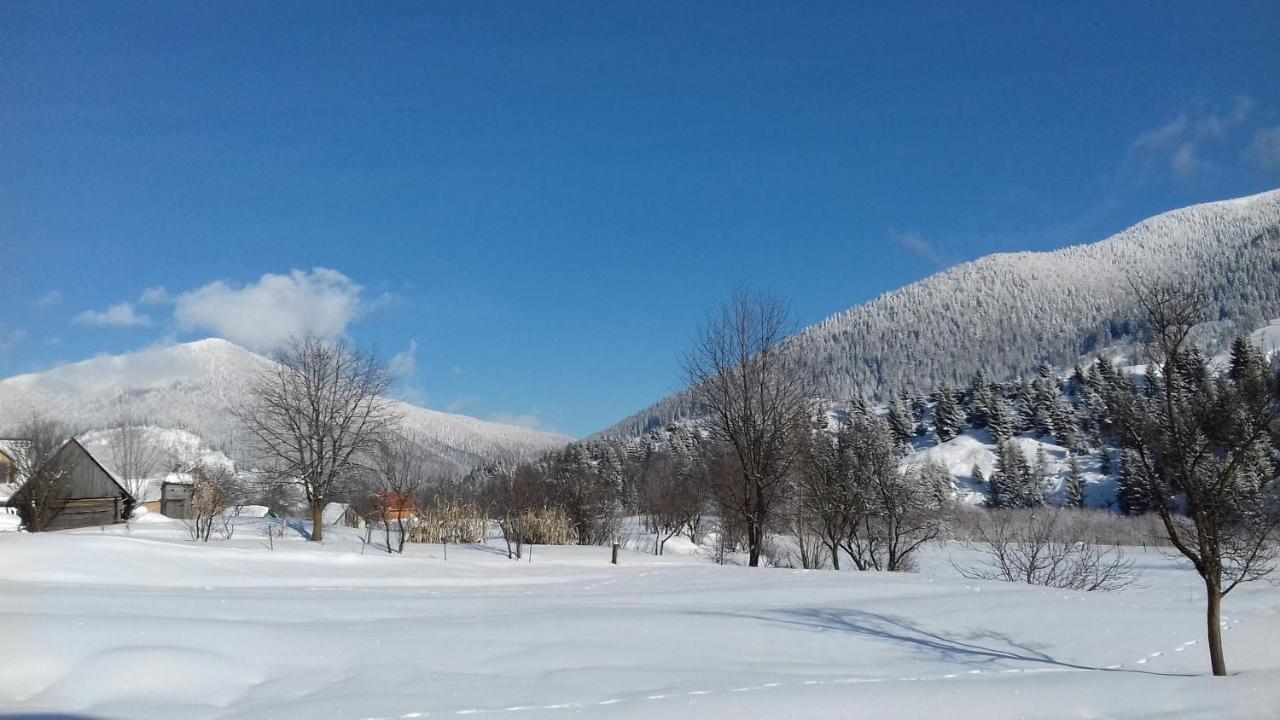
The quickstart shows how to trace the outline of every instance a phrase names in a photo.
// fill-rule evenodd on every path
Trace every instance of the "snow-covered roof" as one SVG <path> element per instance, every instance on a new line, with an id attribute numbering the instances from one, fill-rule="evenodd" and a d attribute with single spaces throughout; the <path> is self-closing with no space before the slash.
<path id="1" fill-rule="evenodd" d="M 267 517 L 270 513 L 269 507 L 264 505 L 241 505 L 229 509 L 224 513 L 234 517 L 261 518 Z"/>
<path id="2" fill-rule="evenodd" d="M 30 444 L 30 440 L 16 439 L 10 439 L 0 438 L 0 452 L 12 459 L 16 459 L 17 454 L 21 452 L 22 449 Z"/>
<path id="3" fill-rule="evenodd" d="M 339 522 L 350 506 L 348 503 L 329 502 L 325 507 L 322 516 L 323 523 L 326 525 L 332 525 Z"/>

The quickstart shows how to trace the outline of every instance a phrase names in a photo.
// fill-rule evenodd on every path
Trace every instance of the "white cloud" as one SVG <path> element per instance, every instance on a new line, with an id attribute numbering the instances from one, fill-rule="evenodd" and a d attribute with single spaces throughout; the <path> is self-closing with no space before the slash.
<path id="1" fill-rule="evenodd" d="M 548 432 L 555 432 L 546 426 L 536 412 L 529 413 L 516 413 L 498 412 L 489 414 L 485 419 L 490 422 L 521 427 L 533 430 Z"/>
<path id="2" fill-rule="evenodd" d="M 80 325 L 96 327 L 112 327 L 121 328 L 150 326 L 152 322 L 150 317 L 136 312 L 130 303 L 123 302 L 111 305 L 103 311 L 88 310 L 80 313 L 73 318 L 73 322 Z"/>
<path id="3" fill-rule="evenodd" d="M 455 375 L 461 375 L 465 374 L 465 369 L 459 365 L 455 365 L 451 367 L 451 372 Z"/>
<path id="4" fill-rule="evenodd" d="M 1179 147 L 1170 160 L 1170 167 L 1179 178 L 1187 178 L 1194 174 L 1200 167 L 1200 162 L 1196 155 L 1194 143 L 1185 143 Z"/>
<path id="5" fill-rule="evenodd" d="M 1200 138 L 1220 139 L 1226 135 L 1232 130 L 1246 122 L 1255 104 L 1253 98 L 1246 96 L 1241 96 L 1236 98 L 1231 110 L 1222 114 L 1206 113 L 1197 124 L 1197 133 Z"/>
<path id="6" fill-rule="evenodd" d="M 1187 118 L 1183 115 L 1158 128 L 1143 133 L 1133 144 L 1134 149 L 1147 150 L 1160 150 L 1168 147 L 1181 137 L 1187 126 Z"/>
<path id="7" fill-rule="evenodd" d="M 369 309 L 362 299 L 363 288 L 337 270 L 315 268 L 310 271 L 294 270 L 286 275 L 264 274 L 257 282 L 238 286 L 219 280 L 175 298 L 175 320 L 183 330 L 206 330 L 257 351 L 271 351 L 281 348 L 290 338 L 311 335 L 326 339 L 344 336 L 348 325 Z"/>
<path id="8" fill-rule="evenodd" d="M 62 301 L 62 294 L 55 290 L 46 293 L 32 303 L 37 310 L 46 310 L 58 304 Z"/>
<path id="9" fill-rule="evenodd" d="M 1280 126 L 1259 129 L 1255 134 L 1253 140 L 1245 152 L 1246 157 L 1255 165 L 1263 169 L 1280 169 Z"/>
<path id="10" fill-rule="evenodd" d="M 26 338 L 27 334 L 24 330 L 16 328 L 5 332 L 0 333 L 0 356 L 5 355 L 23 342 Z"/>
<path id="11" fill-rule="evenodd" d="M 138 301 L 140 305 L 156 307 L 167 304 L 172 299 L 164 285 L 146 288 L 141 295 Z"/>
<path id="12" fill-rule="evenodd" d="M 946 263 L 942 255 L 934 245 L 917 233 L 912 232 L 902 233 L 890 233 L 892 241 L 906 251 L 934 265 L 945 265 Z"/>
<path id="13" fill-rule="evenodd" d="M 1225 143 L 1247 122 L 1256 103 L 1251 96 L 1238 96 L 1229 109 L 1218 113 L 1202 101 L 1195 102 L 1176 118 L 1158 127 L 1141 134 L 1132 144 L 1130 160 L 1140 159 L 1139 168 L 1155 169 L 1150 165 L 1166 161 L 1169 169 L 1180 179 L 1186 179 L 1211 166 L 1201 159 L 1202 151 L 1214 145 Z"/>
<path id="14" fill-rule="evenodd" d="M 416 340 L 411 339 L 407 349 L 393 356 L 390 360 L 388 364 L 389 369 L 393 376 L 400 379 L 408 379 L 413 378 L 416 374 L 416 354 L 418 347 Z"/>

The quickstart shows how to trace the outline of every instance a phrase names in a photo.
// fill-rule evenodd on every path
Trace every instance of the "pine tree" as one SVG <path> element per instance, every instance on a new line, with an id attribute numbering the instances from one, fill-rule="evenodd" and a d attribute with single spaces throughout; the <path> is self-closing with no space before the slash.
<path id="1" fill-rule="evenodd" d="M 1122 457 L 1116 497 L 1119 511 L 1126 515 L 1136 515 L 1146 513 L 1150 508 L 1150 497 L 1148 487 L 1142 476 L 1141 463 L 1132 451 L 1125 451 Z"/>
<path id="2" fill-rule="evenodd" d="M 972 467 L 970 476 L 971 482 L 974 487 L 979 487 L 987 481 L 979 465 L 975 464 Z"/>
<path id="3" fill-rule="evenodd" d="M 1045 505 L 1045 487 L 1051 476 L 1048 457 L 1043 445 L 1038 445 L 1036 451 L 1034 461 L 1025 477 L 1025 481 L 1021 495 L 1021 505 L 1025 507 L 1036 507 Z"/>
<path id="4" fill-rule="evenodd" d="M 905 446 L 909 446 L 911 441 L 916 435 L 916 417 L 910 409 L 909 400 L 905 392 L 895 396 L 889 407 L 888 418 L 890 428 L 899 444 Z"/>
<path id="5" fill-rule="evenodd" d="M 1086 387 L 1086 377 L 1083 369 L 1079 364 L 1075 364 L 1070 379 L 1069 395 L 1076 396 Z"/>
<path id="6" fill-rule="evenodd" d="M 1017 432 L 1026 432 L 1032 430 L 1035 426 L 1035 392 L 1032 383 L 1024 379 L 1018 382 L 1016 391 L 1017 407 Z"/>
<path id="7" fill-rule="evenodd" d="M 1041 364 L 1038 369 L 1036 378 L 1031 384 L 1031 422 L 1033 427 L 1040 436 L 1056 436 L 1057 432 L 1053 413 L 1055 404 L 1060 396 L 1058 381 L 1054 375 L 1051 367 L 1046 364 Z"/>
<path id="8" fill-rule="evenodd" d="M 968 394 L 969 423 L 975 428 L 988 428 L 995 411 L 995 395 L 984 371 L 980 369 L 972 380 Z"/>
<path id="9" fill-rule="evenodd" d="M 934 416 L 935 432 L 938 442 L 946 442 L 958 436 L 964 429 L 964 415 L 956 402 L 954 391 L 945 382 L 934 392 Z"/>
<path id="10" fill-rule="evenodd" d="M 873 415 L 871 408 L 865 397 L 858 395 L 852 398 L 849 403 L 849 415 L 851 420 L 865 420 L 871 418 Z"/>
<path id="11" fill-rule="evenodd" d="M 1015 411 L 1009 402 L 1002 397 L 995 401 L 993 414 L 988 428 L 994 440 L 998 443 L 1003 443 L 1009 440 L 1017 434 L 1017 427 L 1018 423 Z"/>
<path id="12" fill-rule="evenodd" d="M 1011 473 L 1016 473 L 1013 460 L 1009 452 L 1009 443 L 1003 442 L 998 445 L 995 462 L 988 483 L 988 489 L 986 503 L 988 507 L 995 509 L 1010 507 L 1013 499 L 1012 482 L 1017 478 L 1010 478 Z M 980 475 L 980 471 L 975 468 L 975 472 Z"/>
<path id="13" fill-rule="evenodd" d="M 1063 395 L 1059 394 L 1055 397 L 1050 409 L 1051 420 L 1054 430 L 1053 435 L 1058 444 L 1068 448 L 1075 452 L 1083 451 L 1083 445 L 1076 412 L 1068 400 Z"/>
<path id="14" fill-rule="evenodd" d="M 1073 454 L 1068 457 L 1068 476 L 1065 489 L 1065 506 L 1072 508 L 1083 508 L 1085 485 L 1085 478 L 1077 456 Z"/>

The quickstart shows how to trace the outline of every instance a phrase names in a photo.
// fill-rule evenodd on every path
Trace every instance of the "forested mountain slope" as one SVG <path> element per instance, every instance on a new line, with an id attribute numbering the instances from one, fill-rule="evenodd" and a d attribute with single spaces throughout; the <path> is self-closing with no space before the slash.
<path id="1" fill-rule="evenodd" d="M 841 401 L 857 395 L 881 401 L 896 391 L 927 392 L 938 383 L 963 384 L 981 368 L 995 381 L 1029 374 L 1041 363 L 1064 368 L 1106 346 L 1130 342 L 1135 314 L 1130 279 L 1177 279 L 1203 283 L 1212 295 L 1217 320 L 1201 328 L 1200 340 L 1212 346 L 1280 315 L 1280 189 L 1240 199 L 1198 205 L 1158 215 L 1100 242 L 1051 251 L 996 254 L 957 266 L 836 315 L 797 334 L 788 343 L 825 398 Z M 600 433 L 634 435 L 689 413 L 687 398 L 678 393 Z"/>
<path id="2" fill-rule="evenodd" d="M 232 410 L 248 402 L 247 390 L 262 365 L 270 361 L 223 339 L 210 339 L 111 357 L 100 357 L 34 374 L 21 375 L 0 381 L 0 437 L 14 433 L 23 420 L 35 413 L 67 423 L 75 431 L 112 428 L 121 425 L 123 419 L 150 426 L 182 429 L 195 433 L 211 446 L 235 457 L 245 449 L 237 441 L 237 426 Z M 397 403 L 408 427 L 425 437 L 443 470 L 464 471 L 481 464 L 532 459 L 543 451 L 565 445 L 570 438 L 534 430 L 434 411 L 406 403 Z"/>

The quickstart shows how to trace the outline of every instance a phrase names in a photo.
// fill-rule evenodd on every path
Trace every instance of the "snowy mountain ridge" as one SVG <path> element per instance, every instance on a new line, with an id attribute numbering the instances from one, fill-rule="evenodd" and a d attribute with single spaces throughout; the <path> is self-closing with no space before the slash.
<path id="1" fill-rule="evenodd" d="M 0 436 L 15 432 L 15 426 L 34 413 L 60 420 L 81 431 L 105 429 L 118 426 L 126 413 L 134 422 L 151 426 L 187 430 L 234 458 L 240 450 L 232 409 L 250 401 L 246 392 L 263 365 L 271 361 L 225 340 L 213 338 L 114 356 L 102 356 L 36 373 L 20 375 L 0 381 Z M 525 460 L 570 441 L 565 436 L 426 409 L 396 400 L 408 427 L 426 437 L 443 468 L 462 471 L 487 462 Z"/>
<path id="2" fill-rule="evenodd" d="M 1201 326 L 1197 340 L 1215 350 L 1232 335 L 1243 334 L 1280 315 L 1280 189 L 1241 198 L 1192 206 L 1154 216 L 1106 239 L 1047 252 L 1000 253 L 963 263 L 837 314 L 796 334 L 787 343 L 823 396 L 838 402 L 857 395 L 878 400 L 895 391 L 925 392 L 941 382 L 962 385 L 980 369 L 997 381 L 1029 374 L 1041 363 L 1066 368 L 1102 349 L 1132 341 L 1137 314 L 1129 284 L 1130 279 L 1196 278 L 1212 296 L 1214 321 Z M 691 413 L 687 397 L 677 393 L 598 434 L 633 436 Z"/>

